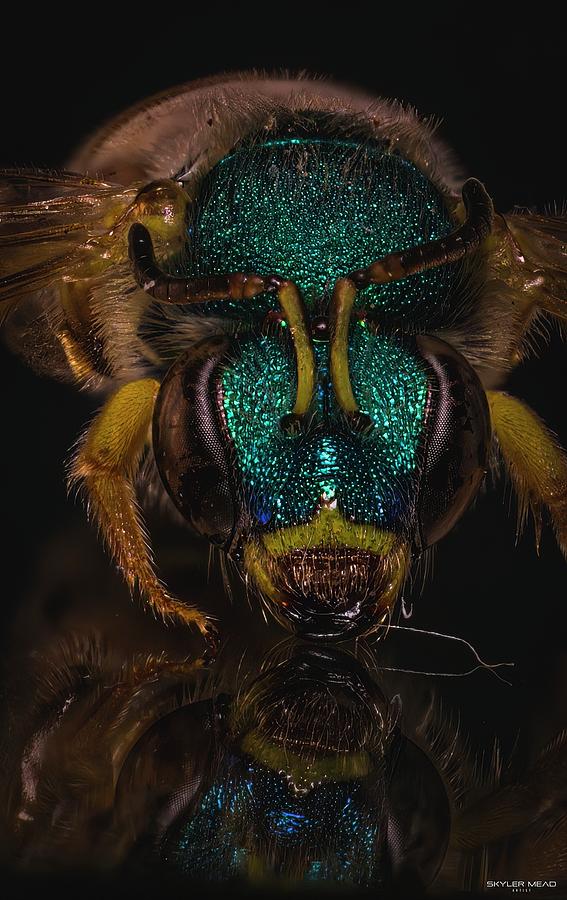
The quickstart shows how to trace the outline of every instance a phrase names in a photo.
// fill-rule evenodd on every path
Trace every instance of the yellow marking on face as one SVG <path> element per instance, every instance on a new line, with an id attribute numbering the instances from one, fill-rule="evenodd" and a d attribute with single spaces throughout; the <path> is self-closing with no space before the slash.
<path id="1" fill-rule="evenodd" d="M 376 597 L 376 628 L 381 624 L 381 615 L 393 606 L 406 577 L 410 561 L 410 549 L 407 542 L 400 540 L 394 533 L 382 530 L 370 525 L 361 525 L 346 521 L 337 510 L 324 507 L 310 523 L 285 528 L 273 533 L 263 535 L 260 541 L 252 540 L 244 545 L 244 567 L 262 594 L 277 604 L 285 607 L 289 601 L 286 593 L 279 588 L 272 574 L 273 568 L 270 564 L 275 559 L 293 550 L 320 547 L 338 547 L 367 550 L 382 558 L 390 577 L 382 594 Z"/>
<path id="2" fill-rule="evenodd" d="M 384 592 L 379 597 L 379 604 L 376 613 L 376 624 L 372 627 L 368 633 L 372 633 L 383 624 L 383 618 L 380 614 L 388 611 L 393 605 L 396 600 L 408 573 L 410 561 L 410 556 L 409 547 L 406 542 L 399 545 L 388 559 L 388 563 L 392 576 L 390 581 Z"/>
<path id="3" fill-rule="evenodd" d="M 274 600 L 281 601 L 285 599 L 283 594 L 279 591 L 270 577 L 268 569 L 268 555 L 265 549 L 260 545 L 254 541 L 247 543 L 244 548 L 244 563 L 245 567 L 262 593 Z"/>
<path id="4" fill-rule="evenodd" d="M 262 544 L 269 554 L 276 557 L 295 549 L 335 546 L 366 550 L 379 555 L 385 555 L 391 551 L 397 542 L 397 538 L 393 533 L 365 524 L 356 524 L 345 519 L 337 509 L 323 507 L 316 516 L 308 523 L 282 529 L 262 536 Z"/>
<path id="5" fill-rule="evenodd" d="M 371 756 L 365 751 L 346 753 L 319 754 L 309 759 L 289 751 L 288 749 L 268 741 L 254 729 L 245 735 L 241 744 L 241 748 L 263 766 L 277 772 L 284 771 L 289 775 L 296 788 L 304 788 L 314 783 L 331 780 L 336 781 L 347 781 L 365 777 L 373 770 Z"/>

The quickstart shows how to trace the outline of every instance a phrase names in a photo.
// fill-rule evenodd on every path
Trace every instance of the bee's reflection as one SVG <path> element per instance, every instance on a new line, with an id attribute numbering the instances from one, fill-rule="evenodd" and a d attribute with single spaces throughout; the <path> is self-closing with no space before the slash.
<path id="1" fill-rule="evenodd" d="M 226 696 L 203 713 L 198 728 L 211 742 L 204 767 L 192 756 L 185 762 L 185 782 L 167 811 L 157 843 L 160 859 L 189 875 L 205 879 L 223 879 L 236 876 L 343 882 L 358 885 L 381 884 L 401 874 L 422 885 L 431 881 L 445 854 L 449 828 L 448 800 L 440 778 L 424 754 L 403 736 L 397 724 L 397 703 L 390 704 L 377 684 L 354 658 L 336 650 L 295 647 L 284 661 L 267 669 L 237 696 Z M 197 726 L 181 713 L 176 723 L 172 719 L 160 752 L 168 756 Z M 134 756 L 128 768 L 138 765 Z M 150 751 L 142 745 L 137 753 Z"/>
<path id="2" fill-rule="evenodd" d="M 506 878 L 511 870 L 556 878 L 566 837 L 562 803 L 565 795 L 565 735 L 560 735 L 535 763 L 523 770 L 493 761 L 483 775 L 479 750 L 471 755 L 445 712 L 416 676 L 397 693 L 397 682 L 378 668 L 384 652 L 355 654 L 324 645 L 310 646 L 291 639 L 256 656 L 228 643 L 212 667 L 173 661 L 164 655 L 138 654 L 124 664 L 124 653 L 111 650 L 103 641 L 74 636 L 43 654 L 34 653 L 36 671 L 14 692 L 2 761 L 4 856 L 25 872 L 112 871 L 128 879 L 169 877 L 182 883 L 289 885 L 328 884 L 410 891 L 477 888 L 486 874 Z"/>
<path id="3" fill-rule="evenodd" d="M 125 867 L 130 873 L 165 868 L 191 879 L 221 881 L 229 879 L 339 882 L 355 885 L 380 885 L 401 878 L 424 886 L 432 880 L 445 855 L 449 832 L 449 802 L 441 778 L 426 755 L 404 736 L 399 724 L 399 699 L 389 700 L 376 680 L 353 655 L 323 646 L 316 648 L 291 643 L 257 663 L 240 664 L 235 678 L 233 660 L 224 656 L 210 672 L 192 664 L 173 664 L 161 657 L 138 658 L 116 669 L 109 653 L 98 645 L 72 639 L 40 664 L 41 697 L 19 740 L 12 739 L 9 781 L 13 785 L 8 812 L 11 849 L 24 866 L 59 869 L 76 866 Z"/>

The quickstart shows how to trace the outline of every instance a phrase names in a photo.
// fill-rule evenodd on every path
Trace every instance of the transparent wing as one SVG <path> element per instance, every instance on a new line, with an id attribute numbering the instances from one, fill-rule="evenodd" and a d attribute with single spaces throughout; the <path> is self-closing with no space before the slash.
<path id="1" fill-rule="evenodd" d="M 137 335 L 140 318 L 151 301 L 138 287 L 129 262 L 128 236 L 132 223 L 143 222 L 152 233 L 165 259 L 178 250 L 184 239 L 187 196 L 180 185 L 167 179 L 144 186 L 138 182 L 127 186 L 111 184 L 79 174 L 31 169 L 0 169 L 0 323 L 9 316 L 4 333 L 8 343 L 34 367 L 43 373 L 76 380 L 84 385 L 97 386 L 107 377 L 130 377 L 145 365 L 149 352 Z"/>
<path id="2" fill-rule="evenodd" d="M 518 325 L 520 337 L 529 326 L 533 313 L 539 309 L 562 318 L 567 318 L 567 218 L 563 216 L 545 216 L 533 213 L 513 213 L 496 217 L 494 230 L 489 242 L 487 277 L 487 293 L 490 304 L 495 305 L 504 301 Z"/>
<path id="3" fill-rule="evenodd" d="M 104 233 L 108 228 L 108 217 L 126 207 L 132 198 L 132 191 L 73 173 L 30 169 L 0 169 L 0 304 L 4 304 L 28 293 L 47 287 L 58 279 L 70 274 L 78 259 L 78 251 L 90 240 Z"/>
<path id="4" fill-rule="evenodd" d="M 506 223 L 517 247 L 517 263 L 524 276 L 525 287 L 532 296 L 535 303 L 543 309 L 562 318 L 567 318 L 567 218 L 559 216 L 548 217 L 535 214 L 512 214 L 506 217 Z"/>

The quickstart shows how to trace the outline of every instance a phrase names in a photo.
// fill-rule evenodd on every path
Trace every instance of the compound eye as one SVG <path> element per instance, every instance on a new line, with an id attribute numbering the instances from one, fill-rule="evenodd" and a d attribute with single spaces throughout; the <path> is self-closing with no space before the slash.
<path id="1" fill-rule="evenodd" d="M 158 394 L 153 421 L 153 444 L 156 463 L 164 485 L 177 508 L 198 533 L 229 551 L 237 531 L 240 505 L 231 462 L 231 444 L 222 413 L 220 377 L 229 349 L 228 338 L 218 336 L 205 339 L 194 346 L 172 366 L 166 375 Z"/>
<path id="2" fill-rule="evenodd" d="M 485 393 L 477 374 L 464 357 L 442 340 L 426 335 L 419 335 L 417 339 L 418 348 L 429 369 L 429 397 L 425 428 L 425 454 L 418 506 L 418 541 L 422 550 L 435 543 L 450 531 L 474 498 L 484 477 L 491 437 L 489 412 Z"/>

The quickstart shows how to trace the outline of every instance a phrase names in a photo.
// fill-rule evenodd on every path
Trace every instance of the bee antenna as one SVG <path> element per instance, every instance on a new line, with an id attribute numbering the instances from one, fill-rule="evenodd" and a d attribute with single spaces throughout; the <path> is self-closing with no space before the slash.
<path id="1" fill-rule="evenodd" d="M 462 189 L 462 200 L 465 211 L 465 220 L 457 229 L 447 236 L 406 250 L 392 253 L 373 263 L 367 268 L 350 273 L 348 277 L 360 290 L 371 284 L 383 284 L 402 279 L 414 274 L 442 265 L 459 261 L 474 252 L 491 232 L 494 219 L 494 210 L 492 201 L 482 183 L 476 179 L 472 178 L 466 181 Z"/>
<path id="2" fill-rule="evenodd" d="M 129 230 L 129 254 L 138 286 L 156 300 L 160 302 L 185 305 L 215 300 L 249 300 L 261 293 L 275 291 L 292 336 L 295 351 L 297 371 L 297 391 L 293 411 L 282 419 L 282 430 L 292 432 L 304 430 L 307 416 L 314 392 L 316 364 L 306 308 L 297 285 L 276 275 L 260 276 L 253 273 L 236 273 L 195 278 L 173 276 L 163 271 L 156 261 L 152 238 L 147 228 L 140 223 L 134 223 Z"/>
<path id="3" fill-rule="evenodd" d="M 163 270 L 156 261 L 152 238 L 147 228 L 140 223 L 135 223 L 129 229 L 129 254 L 138 286 L 154 299 L 160 302 L 176 304 L 189 304 L 206 302 L 212 300 L 248 300 L 261 293 L 278 289 L 282 279 L 272 275 L 262 277 L 252 273 L 235 273 L 227 275 L 215 275 L 193 278 L 170 275 Z"/>

